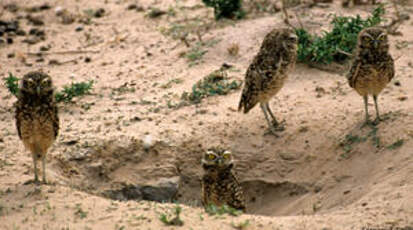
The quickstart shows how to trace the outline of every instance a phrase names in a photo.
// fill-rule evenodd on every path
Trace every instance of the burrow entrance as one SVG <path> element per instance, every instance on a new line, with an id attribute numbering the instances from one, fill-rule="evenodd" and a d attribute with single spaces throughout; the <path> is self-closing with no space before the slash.
<path id="1" fill-rule="evenodd" d="M 203 172 L 199 162 L 205 148 L 197 140 L 185 142 L 178 146 L 173 146 L 164 142 L 156 142 L 149 149 L 145 149 L 141 141 L 130 137 L 116 137 L 118 138 L 89 141 L 85 140 L 79 141 L 69 141 L 64 143 L 67 147 L 62 154 L 55 156 L 52 165 L 52 170 L 56 170 L 58 179 L 71 186 L 82 191 L 116 200 L 148 200 L 160 202 L 168 202 L 175 201 L 192 206 L 200 206 L 201 191 L 200 180 Z M 239 154 L 239 162 L 234 169 L 244 189 L 247 200 L 248 213 L 273 216 L 278 215 L 288 215 L 307 214 L 311 213 L 313 199 L 321 191 L 311 181 L 298 183 L 290 180 L 286 177 L 278 180 L 272 180 L 265 176 L 266 172 L 274 171 L 267 166 L 256 163 L 252 164 L 247 154 Z M 250 172 L 262 173 L 263 176 L 250 176 Z M 293 162 L 290 167 L 300 167 L 300 165 Z M 283 166 L 286 171 L 292 170 Z M 303 212 L 303 208 L 309 210 Z"/>

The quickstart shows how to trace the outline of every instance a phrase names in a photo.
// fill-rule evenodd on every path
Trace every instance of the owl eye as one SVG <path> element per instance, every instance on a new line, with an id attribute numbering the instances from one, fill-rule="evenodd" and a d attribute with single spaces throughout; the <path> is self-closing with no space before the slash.
<path id="1" fill-rule="evenodd" d="M 41 81 L 42 86 L 47 86 L 49 83 L 48 79 L 45 79 Z"/>
<path id="2" fill-rule="evenodd" d="M 362 38 L 366 41 L 370 41 L 372 39 L 370 37 L 366 36 Z"/>
<path id="3" fill-rule="evenodd" d="M 215 160 L 216 158 L 217 157 L 213 154 L 208 154 L 208 158 L 211 160 Z"/>
<path id="4" fill-rule="evenodd" d="M 224 151 L 223 158 L 226 159 L 230 159 L 231 155 L 232 154 L 228 151 L 226 151 L 225 153 Z"/>
<path id="5" fill-rule="evenodd" d="M 383 36 L 379 37 L 380 42 L 381 41 L 384 41 L 386 39 L 384 38 L 386 37 Z"/>

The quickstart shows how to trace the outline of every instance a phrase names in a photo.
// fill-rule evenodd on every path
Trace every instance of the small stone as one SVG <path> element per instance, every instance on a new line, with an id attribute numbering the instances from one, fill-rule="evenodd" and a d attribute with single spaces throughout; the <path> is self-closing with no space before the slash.
<path id="1" fill-rule="evenodd" d="M 83 31 L 84 28 L 81 26 L 77 27 L 76 27 L 75 31 L 78 32 Z"/>
<path id="2" fill-rule="evenodd" d="M 102 8 L 99 8 L 99 9 L 95 11 L 94 16 L 94 17 L 99 18 L 104 16 L 105 12 L 106 11 Z"/>
<path id="3" fill-rule="evenodd" d="M 394 85 L 397 86 L 401 86 L 400 80 L 399 82 L 398 80 L 394 82 Z"/>
<path id="4" fill-rule="evenodd" d="M 86 57 L 84 61 L 86 62 L 84 63 L 88 63 L 91 62 L 91 58 L 90 57 Z"/>

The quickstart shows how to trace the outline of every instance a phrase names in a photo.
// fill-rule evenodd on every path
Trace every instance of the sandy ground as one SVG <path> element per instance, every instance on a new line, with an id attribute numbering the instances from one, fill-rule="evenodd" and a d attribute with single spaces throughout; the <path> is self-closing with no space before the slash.
<path id="1" fill-rule="evenodd" d="M 273 28 L 283 26 L 281 13 L 263 12 L 249 15 L 245 20 L 213 23 L 213 11 L 204 7 L 197 1 L 132 1 L 124 0 L 88 1 L 84 0 L 70 1 L 57 0 L 50 3 L 52 8 L 30 14 L 43 20 L 45 25 L 38 27 L 46 32 L 46 40 L 30 45 L 21 42 L 27 37 L 15 37 L 13 45 L 0 45 L 0 76 L 6 77 L 10 71 L 19 77 L 31 70 L 43 70 L 51 75 L 58 90 L 71 82 L 94 80 L 93 94 L 76 99 L 74 103 L 60 105 L 61 133 L 48 155 L 47 174 L 51 184 L 41 186 L 23 184 L 33 177 L 32 159 L 18 138 L 14 123 L 12 104 L 16 101 L 2 84 L 0 88 L 0 229 L 307 229 L 413 229 L 413 105 L 412 101 L 413 81 L 412 69 L 413 47 L 412 21 L 408 20 L 400 28 L 402 36 L 391 36 L 391 52 L 396 59 L 396 77 L 378 98 L 384 121 L 374 128 L 362 126 L 364 112 L 362 98 L 349 87 L 343 74 L 330 73 L 299 64 L 279 94 L 270 103 L 277 117 L 286 121 L 286 130 L 277 137 L 264 134 L 267 127 L 261 111 L 257 107 L 246 115 L 236 111 L 241 90 L 237 90 L 225 96 L 208 97 L 199 104 L 174 108 L 167 104 L 179 103 L 181 94 L 191 90 L 193 84 L 225 63 L 234 65 L 228 76 L 242 81 L 246 69 L 265 34 Z M 224 146 L 234 152 L 237 162 L 235 169 L 248 197 L 248 213 L 237 217 L 227 216 L 210 216 L 199 207 L 201 166 L 200 157 L 205 148 L 216 145 Z M 166 226 L 158 219 L 161 214 L 173 212 L 175 204 L 164 204 L 146 201 L 115 201 L 102 196 L 103 192 L 130 184 L 150 184 L 166 178 L 180 178 L 180 187 L 178 197 L 184 223 L 182 227 Z M 190 50 L 183 43 L 160 33 L 175 23 L 191 23 L 198 17 L 212 25 L 202 37 L 204 41 L 215 41 L 198 65 L 190 65 L 182 54 Z M 367 14 L 372 8 L 368 5 L 345 10 L 336 2 L 327 8 L 318 7 L 308 8 L 299 6 L 293 9 L 301 15 L 303 24 L 314 31 L 328 29 L 327 16 L 331 13 L 342 15 Z M 20 27 L 26 31 L 34 27 L 25 18 L 28 13 L 22 9 L 13 14 L 0 8 L 0 20 L 13 19 L 20 16 Z M 86 9 L 105 8 L 104 17 L 93 18 L 90 26 L 79 22 Z M 62 24 L 62 18 L 55 15 L 55 8 L 59 6 L 75 15 L 76 21 L 68 25 Z M 151 7 L 156 7 L 168 13 L 154 19 L 145 16 Z M 50 48 L 42 61 L 34 55 L 42 46 Z M 149 151 L 144 151 L 142 140 L 149 135 L 153 143 Z M 235 43 L 239 46 L 239 55 L 231 56 L 226 49 Z M 20 6 L 29 7 L 35 5 L 31 0 L 15 1 Z M 144 11 L 126 10 L 133 3 L 137 4 Z M 413 12 L 411 2 L 402 9 L 407 13 Z M 348 136 L 357 136 L 359 141 L 348 143 Z M 188 40 L 193 46 L 197 38 L 191 33 Z M 402 139 L 403 145 L 393 148 L 389 146 Z M 56 53 L 63 51 L 80 51 L 89 51 L 84 53 Z M 58 60 L 61 65 L 49 65 L 50 60 Z M 374 106 L 370 102 L 370 113 L 374 115 Z M 2 0 L 1 7 L 13 1 Z M 240 228 L 247 222 L 249 226 Z"/>

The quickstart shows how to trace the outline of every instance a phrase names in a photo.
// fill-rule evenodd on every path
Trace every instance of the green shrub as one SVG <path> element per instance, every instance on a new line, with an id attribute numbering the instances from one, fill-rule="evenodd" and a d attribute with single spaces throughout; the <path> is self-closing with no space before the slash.
<path id="1" fill-rule="evenodd" d="M 88 82 L 73 83 L 72 82 L 70 86 L 64 86 L 64 89 L 61 91 L 56 93 L 55 96 L 56 101 L 59 102 L 63 101 L 66 102 L 70 102 L 75 97 L 84 95 L 89 93 L 92 88 L 93 84 L 92 80 Z"/>
<path id="2" fill-rule="evenodd" d="M 311 62 L 320 63 L 343 62 L 350 56 L 345 53 L 352 53 L 356 46 L 358 33 L 365 28 L 377 25 L 384 20 L 382 17 L 385 12 L 383 5 L 379 5 L 367 19 L 363 19 L 358 15 L 355 17 L 344 17 L 335 15 L 331 23 L 334 28 L 330 31 L 323 31 L 321 36 L 311 35 L 305 30 L 301 28 L 295 30 L 298 37 L 298 61 L 307 63 Z"/>
<path id="3" fill-rule="evenodd" d="M 92 80 L 87 82 L 72 83 L 68 86 L 64 86 L 63 90 L 55 93 L 55 98 L 57 102 L 71 102 L 74 97 L 76 97 L 84 95 L 90 93 L 91 90 L 94 82 Z M 19 78 L 15 77 L 11 72 L 8 77 L 4 78 L 6 88 L 10 91 L 10 93 L 17 97 L 18 94 L 18 86 Z"/>
<path id="4" fill-rule="evenodd" d="M 20 80 L 11 73 L 9 73 L 9 76 L 5 78 L 4 79 L 6 88 L 14 95 L 17 96 L 18 92 L 18 81 Z"/>
<path id="5" fill-rule="evenodd" d="M 201 102 L 203 98 L 216 95 L 224 95 L 228 94 L 231 90 L 235 90 L 241 88 L 241 82 L 234 80 L 230 82 L 225 71 L 220 69 L 213 72 L 206 76 L 195 84 L 193 85 L 191 93 L 184 92 L 181 98 L 195 104 Z"/>
<path id="6" fill-rule="evenodd" d="M 202 0 L 205 5 L 214 8 L 214 15 L 216 20 L 218 20 L 222 18 L 235 18 L 237 19 L 242 18 L 245 16 L 245 12 L 241 9 L 242 4 L 242 0 Z"/>

